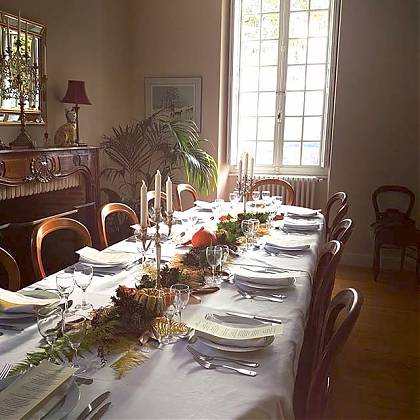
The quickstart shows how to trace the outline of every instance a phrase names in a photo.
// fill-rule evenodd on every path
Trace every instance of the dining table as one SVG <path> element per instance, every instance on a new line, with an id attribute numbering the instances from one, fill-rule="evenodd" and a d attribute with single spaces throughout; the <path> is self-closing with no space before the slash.
<path id="1" fill-rule="evenodd" d="M 311 300 L 312 278 L 324 240 L 324 217 L 320 212 L 316 217 L 320 226 L 315 232 L 294 232 L 281 230 L 282 220 L 270 229 L 267 237 L 279 240 L 296 237 L 304 239 L 310 245 L 309 249 L 299 253 L 272 254 L 265 251 L 263 247 L 255 246 L 229 261 L 226 269 L 234 273 L 237 267 L 273 267 L 289 270 L 295 279 L 295 285 L 282 291 L 286 296 L 283 301 L 270 301 L 244 298 L 232 282 L 223 281 L 218 292 L 201 296 L 201 303 L 188 305 L 182 313 L 182 320 L 188 324 L 188 320 L 199 315 L 214 314 L 224 315 L 228 311 L 276 318 L 282 320 L 282 334 L 276 335 L 273 343 L 262 350 L 234 354 L 235 358 L 259 362 L 256 377 L 249 377 L 221 369 L 205 369 L 198 364 L 187 349 L 188 340 L 180 338 L 173 344 L 151 346 L 147 348 L 145 361 L 118 380 L 109 362 L 102 367 L 95 353 L 82 354 L 82 363 L 89 367 L 86 372 L 94 381 L 89 385 L 80 385 L 80 401 L 67 418 L 75 419 L 94 398 L 106 391 L 110 391 L 111 405 L 102 418 L 115 419 L 271 419 L 294 418 L 293 397 L 296 374 Z M 27 352 L 35 350 L 42 342 L 35 322 L 20 332 L 4 331 L 0 339 L 0 366 L 4 363 L 17 363 L 24 359 Z M 140 267 L 135 266 L 112 275 L 100 276 L 94 275 L 91 284 L 87 290 L 87 299 L 96 308 L 111 304 L 110 299 L 119 285 L 134 286 L 138 280 Z M 220 215 L 231 211 L 229 202 L 225 204 L 217 209 L 196 207 L 176 215 L 185 221 L 173 227 L 174 231 L 183 229 L 192 232 L 202 225 L 214 230 Z M 188 250 L 174 241 L 162 241 L 162 259 L 167 262 L 177 254 Z M 135 241 L 129 238 L 111 246 L 106 251 L 138 252 Z M 27 287 L 26 290 L 55 288 L 55 273 L 42 280 Z M 198 350 L 211 355 L 232 355 L 207 346 L 198 339 L 192 346 Z M 82 291 L 76 287 L 70 298 L 77 304 L 81 299 Z M 287 212 L 296 207 L 283 205 L 282 210 L 287 220 Z"/>

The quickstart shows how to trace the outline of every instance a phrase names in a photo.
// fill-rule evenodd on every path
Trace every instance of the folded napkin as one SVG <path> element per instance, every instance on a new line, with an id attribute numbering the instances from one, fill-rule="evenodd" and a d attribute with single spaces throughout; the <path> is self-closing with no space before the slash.
<path id="1" fill-rule="evenodd" d="M 319 210 L 314 210 L 309 208 L 299 207 L 292 207 L 291 209 L 287 210 L 287 215 L 296 216 L 303 218 L 307 217 L 308 218 L 315 217 L 319 215 Z"/>
<path id="2" fill-rule="evenodd" d="M 28 291 L 23 294 L 19 292 L 13 292 L 0 288 L 0 311 L 8 313 L 34 313 L 37 306 L 41 306 L 58 303 L 60 299 L 56 294 L 46 291 L 37 291 L 32 297 Z"/>
<path id="3" fill-rule="evenodd" d="M 237 268 L 235 271 L 235 281 L 241 283 L 242 281 L 255 284 L 256 285 L 277 286 L 280 287 L 290 286 L 294 284 L 295 280 L 294 276 L 287 272 L 275 272 L 275 270 L 271 271 L 269 267 L 265 268 L 261 267 L 251 267 L 247 268 L 243 267 L 244 268 Z"/>
<path id="4" fill-rule="evenodd" d="M 129 264 L 137 259 L 139 257 L 133 253 L 112 251 L 112 252 L 104 250 L 105 251 L 99 251 L 93 248 L 89 247 L 85 247 L 75 252 L 79 254 L 80 258 L 80 262 L 86 262 L 86 263 L 98 266 L 119 266 Z"/>
<path id="5" fill-rule="evenodd" d="M 300 238 L 292 238 L 286 237 L 288 238 L 283 238 L 279 239 L 271 238 L 267 240 L 265 246 L 268 250 L 279 251 L 301 251 L 306 250 L 310 248 L 310 244 Z"/>
<path id="6" fill-rule="evenodd" d="M 320 222 L 308 221 L 295 221 L 289 220 L 284 222 L 283 226 L 285 229 L 299 231 L 314 231 L 319 230 L 320 226 Z"/>
<path id="7" fill-rule="evenodd" d="M 214 203 L 205 201 L 197 200 L 194 203 L 196 207 L 206 210 L 213 210 L 213 204 Z"/>

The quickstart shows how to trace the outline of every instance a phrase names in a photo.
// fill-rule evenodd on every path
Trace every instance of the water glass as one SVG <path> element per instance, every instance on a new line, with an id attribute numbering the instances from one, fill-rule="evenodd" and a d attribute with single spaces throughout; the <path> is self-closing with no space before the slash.
<path id="1" fill-rule="evenodd" d="M 65 301 L 64 312 L 68 312 L 68 301 L 69 297 L 74 290 L 74 286 L 75 282 L 73 273 L 68 273 L 64 272 L 56 275 L 56 282 L 57 290 L 61 298 L 64 298 Z"/>
<path id="2" fill-rule="evenodd" d="M 40 334 L 46 341 L 50 348 L 49 351 L 49 360 L 54 363 L 56 360 L 54 356 L 54 344 L 62 330 L 63 326 L 63 311 L 60 306 L 47 305 L 40 308 L 36 311 L 37 323 L 38 329 Z"/>
<path id="3" fill-rule="evenodd" d="M 186 228 L 186 230 L 192 234 L 193 232 L 194 234 L 195 225 L 197 224 L 198 220 L 198 216 L 193 211 L 188 214 L 188 225 Z"/>
<path id="4" fill-rule="evenodd" d="M 168 330 L 167 334 L 163 337 L 162 338 L 162 343 L 165 344 L 172 344 L 176 342 L 178 340 L 172 335 L 171 326 L 172 320 L 176 313 L 176 309 L 173 305 L 169 305 L 164 313 L 164 315 L 168 322 Z"/>
<path id="5" fill-rule="evenodd" d="M 230 207 L 232 211 L 235 207 L 235 206 L 239 201 L 239 195 L 237 191 L 234 191 L 229 194 Z"/>
<path id="6" fill-rule="evenodd" d="M 212 280 L 210 285 L 214 285 L 217 284 L 215 277 L 215 271 L 217 267 L 221 264 L 222 258 L 222 251 L 221 247 L 217 246 L 215 247 L 207 247 L 206 250 L 206 255 L 207 261 L 210 266 L 212 269 Z"/>
<path id="7" fill-rule="evenodd" d="M 82 289 L 83 293 L 82 298 L 82 302 L 75 307 L 76 310 L 88 310 L 92 308 L 92 304 L 86 302 L 86 290 L 91 283 L 93 275 L 93 270 L 92 266 L 84 263 L 76 263 L 74 266 L 74 276 L 75 282 L 78 287 Z"/>
<path id="8" fill-rule="evenodd" d="M 281 196 L 273 196 L 274 204 L 277 209 L 278 212 L 280 212 L 282 204 L 283 204 L 283 197 Z"/>
<path id="9" fill-rule="evenodd" d="M 216 248 L 220 248 L 222 252 L 222 256 L 220 264 L 220 275 L 218 281 L 220 284 L 222 280 L 222 278 L 221 277 L 223 273 L 223 266 L 224 264 L 227 260 L 230 253 L 230 249 L 228 245 L 220 245 L 215 247 Z"/>
<path id="10" fill-rule="evenodd" d="M 260 221 L 257 219 L 250 219 L 250 220 L 252 223 L 252 243 L 255 244 L 256 242 L 256 235 L 260 225 Z"/>
<path id="11" fill-rule="evenodd" d="M 262 198 L 266 205 L 269 205 L 271 201 L 271 196 L 270 191 L 266 190 L 267 191 L 262 191 Z"/>
<path id="12" fill-rule="evenodd" d="M 137 250 L 140 256 L 142 263 L 142 268 L 144 268 L 144 264 L 146 259 L 146 252 L 144 248 L 141 231 L 137 230 L 136 230 L 134 234 L 136 245 Z"/>
<path id="13" fill-rule="evenodd" d="M 170 292 L 173 297 L 173 305 L 175 309 L 179 315 L 179 322 L 182 322 L 182 316 L 181 312 L 188 304 L 189 299 L 190 295 L 190 290 L 189 286 L 185 284 L 178 283 L 170 286 Z"/>
<path id="14" fill-rule="evenodd" d="M 260 199 L 260 191 L 252 191 L 252 195 L 253 201 L 256 201 Z"/>
<path id="15" fill-rule="evenodd" d="M 64 314 L 63 319 L 63 334 L 66 340 L 74 352 L 74 356 L 72 362 L 71 367 L 78 369 L 80 369 L 78 358 L 78 350 L 86 335 L 88 319 L 81 313 L 76 312 L 71 314 Z"/>
<path id="16" fill-rule="evenodd" d="M 242 232 L 243 232 L 246 239 L 246 248 L 248 251 L 249 247 L 249 240 L 253 235 L 254 224 L 253 224 L 252 220 L 244 220 L 241 222 L 241 226 Z"/>

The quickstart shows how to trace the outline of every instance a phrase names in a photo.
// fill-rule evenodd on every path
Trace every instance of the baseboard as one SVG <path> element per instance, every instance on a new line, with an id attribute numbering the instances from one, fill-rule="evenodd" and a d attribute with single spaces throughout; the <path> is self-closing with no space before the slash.
<path id="1" fill-rule="evenodd" d="M 372 253 L 366 254 L 358 253 L 344 252 L 342 256 L 340 264 L 345 265 L 360 267 L 372 267 L 373 257 Z M 381 253 L 381 269 L 399 270 L 400 266 L 400 255 L 399 251 L 384 249 Z M 415 271 L 415 261 L 410 258 L 406 258 L 404 270 Z"/>

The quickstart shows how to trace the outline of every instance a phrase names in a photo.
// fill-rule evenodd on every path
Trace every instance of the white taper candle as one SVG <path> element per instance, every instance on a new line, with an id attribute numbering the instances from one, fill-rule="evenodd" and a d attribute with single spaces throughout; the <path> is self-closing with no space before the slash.
<path id="1" fill-rule="evenodd" d="M 167 212 L 170 213 L 173 211 L 173 206 L 172 187 L 172 182 L 170 177 L 168 177 L 166 182 L 166 186 L 167 204 Z"/>
<path id="2" fill-rule="evenodd" d="M 161 175 L 159 170 L 157 170 L 155 177 L 155 195 L 154 208 L 156 212 L 160 210 L 161 204 Z"/>
<path id="3" fill-rule="evenodd" d="M 147 207 L 147 188 L 145 183 L 143 180 L 141 188 L 140 203 L 140 222 L 142 228 L 147 227 L 148 212 Z"/>
<path id="4" fill-rule="evenodd" d="M 248 153 L 245 153 L 244 158 L 244 175 L 247 176 L 248 174 Z"/>
<path id="5" fill-rule="evenodd" d="M 253 177 L 254 171 L 254 157 L 251 157 L 250 162 L 250 179 L 254 178 Z"/>

